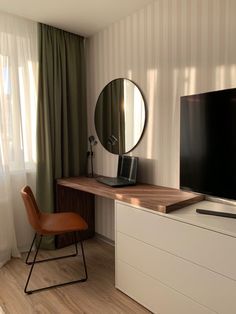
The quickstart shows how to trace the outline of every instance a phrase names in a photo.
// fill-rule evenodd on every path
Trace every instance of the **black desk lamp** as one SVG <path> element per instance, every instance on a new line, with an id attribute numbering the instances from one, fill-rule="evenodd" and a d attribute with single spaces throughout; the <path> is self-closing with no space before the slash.
<path id="1" fill-rule="evenodd" d="M 94 177 L 93 166 L 93 156 L 94 158 L 93 146 L 97 144 L 97 141 L 96 141 L 94 136 L 89 136 L 89 149 L 91 149 L 87 152 L 88 164 L 89 167 L 89 158 L 90 160 L 91 173 L 89 170 L 88 172 L 88 176 L 90 177 Z"/>

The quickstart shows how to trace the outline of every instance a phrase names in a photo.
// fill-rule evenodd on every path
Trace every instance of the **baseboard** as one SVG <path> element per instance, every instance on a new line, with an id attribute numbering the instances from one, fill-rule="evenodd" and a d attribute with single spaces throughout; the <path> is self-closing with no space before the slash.
<path id="1" fill-rule="evenodd" d="M 115 242 L 112 240 L 98 233 L 95 233 L 95 238 L 104 242 L 110 245 L 115 246 Z"/>
<path id="2" fill-rule="evenodd" d="M 27 253 L 29 251 L 30 245 L 26 247 L 25 246 L 21 247 L 18 248 L 19 252 L 22 253 Z M 33 252 L 35 249 L 35 245 L 32 250 Z M 0 313 L 1 314 L 1 311 Z"/>

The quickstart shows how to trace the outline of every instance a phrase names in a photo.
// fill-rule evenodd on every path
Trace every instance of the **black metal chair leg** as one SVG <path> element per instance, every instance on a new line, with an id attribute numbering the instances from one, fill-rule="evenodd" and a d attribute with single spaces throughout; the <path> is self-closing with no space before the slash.
<path id="1" fill-rule="evenodd" d="M 85 257 L 83 245 L 83 241 L 81 239 L 80 241 L 81 249 L 82 253 L 83 263 L 84 264 L 85 278 L 86 279 L 85 282 L 88 278 L 87 269 Z M 77 234 L 76 232 L 74 233 L 76 246 L 77 246 Z"/>
<path id="2" fill-rule="evenodd" d="M 75 246 L 75 253 L 68 255 L 67 255 L 56 257 L 46 259 L 35 261 L 35 263 L 40 263 L 50 261 L 61 259 L 72 257 L 74 257 L 78 255 L 78 249 L 76 240 L 76 236 L 74 232 Z M 25 261 L 27 265 L 32 265 L 33 262 L 31 261 L 30 263 L 28 260 L 33 247 L 33 245 L 36 239 L 37 235 L 36 233 L 35 235 L 29 251 L 27 255 L 26 261 Z"/>
<path id="3" fill-rule="evenodd" d="M 86 277 L 85 276 L 86 280 L 88 279 L 87 268 L 85 258 L 83 246 L 83 241 L 82 240 L 80 241 L 82 254 L 84 266 L 85 275 Z"/>
<path id="4" fill-rule="evenodd" d="M 29 262 L 28 263 L 28 259 L 30 255 L 31 251 L 33 247 L 33 245 L 36 239 L 37 235 L 37 233 L 35 233 L 33 240 L 31 244 L 30 251 L 29 249 L 25 262 L 27 265 L 33 264 Z"/>
<path id="5" fill-rule="evenodd" d="M 78 255 L 78 251 L 77 240 L 76 232 L 74 232 L 74 240 L 76 252 L 76 255 Z"/>
<path id="6" fill-rule="evenodd" d="M 30 294 L 34 291 L 30 290 L 27 291 L 28 284 L 33 270 L 35 263 L 38 253 L 41 243 L 42 239 L 42 234 L 40 237 L 39 243 L 38 243 L 36 251 L 34 257 L 30 270 L 26 283 L 24 290 L 25 293 Z M 31 247 L 32 249 L 32 244 Z M 34 239 L 35 241 L 35 238 Z"/>
<path id="7" fill-rule="evenodd" d="M 41 291 L 51 288 L 59 287 L 75 283 L 84 282 L 88 279 L 87 270 L 84 252 L 83 245 L 82 241 L 80 241 L 82 253 L 84 268 L 85 274 L 85 278 L 80 279 L 59 284 L 49 286 L 37 289 L 31 290 L 27 290 L 27 289 L 31 276 L 34 266 L 36 263 L 54 260 L 78 255 L 78 251 L 77 242 L 76 232 L 74 233 L 75 245 L 76 253 L 72 255 L 64 256 L 42 260 L 36 261 L 36 260 L 43 236 L 41 234 L 40 237 L 39 242 L 36 248 L 36 251 L 32 262 L 28 262 L 28 258 L 32 249 L 34 242 L 36 238 L 36 234 L 35 236 L 32 243 L 26 259 L 28 265 L 31 265 L 30 271 L 28 276 L 24 290 L 25 293 L 30 294 Z"/>

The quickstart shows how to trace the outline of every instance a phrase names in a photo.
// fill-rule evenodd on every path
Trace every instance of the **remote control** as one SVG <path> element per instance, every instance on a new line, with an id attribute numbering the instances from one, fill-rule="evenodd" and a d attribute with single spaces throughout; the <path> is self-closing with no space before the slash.
<path id="1" fill-rule="evenodd" d="M 211 215 L 224 217 L 228 218 L 232 218 L 236 219 L 236 214 L 232 213 L 224 212 L 220 212 L 211 210 L 201 209 L 196 209 L 196 212 L 202 214 Z"/>

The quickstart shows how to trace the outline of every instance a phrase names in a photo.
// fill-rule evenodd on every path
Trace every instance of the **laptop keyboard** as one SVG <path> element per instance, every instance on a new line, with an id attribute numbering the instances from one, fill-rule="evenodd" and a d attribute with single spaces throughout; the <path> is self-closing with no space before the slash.
<path id="1" fill-rule="evenodd" d="M 97 181 L 105 184 L 111 186 L 122 186 L 135 184 L 130 181 L 125 179 L 117 178 L 101 177 L 96 178 Z"/>

